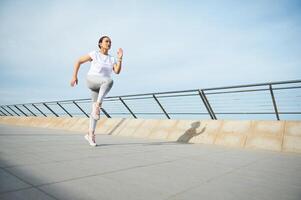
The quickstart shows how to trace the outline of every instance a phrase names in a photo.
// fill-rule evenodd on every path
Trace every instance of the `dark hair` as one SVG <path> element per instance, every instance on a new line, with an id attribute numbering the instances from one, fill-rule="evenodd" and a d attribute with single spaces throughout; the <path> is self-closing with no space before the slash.
<path id="1" fill-rule="evenodd" d="M 100 43 L 102 43 L 102 40 L 105 38 L 109 38 L 107 39 L 112 40 L 107 36 L 103 36 L 99 39 L 98 46 L 100 48 L 101 48 Z"/>

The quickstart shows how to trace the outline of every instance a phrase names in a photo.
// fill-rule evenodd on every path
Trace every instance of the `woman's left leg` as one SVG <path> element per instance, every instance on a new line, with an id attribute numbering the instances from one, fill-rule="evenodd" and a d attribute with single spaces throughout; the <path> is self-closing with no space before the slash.
<path id="1" fill-rule="evenodd" d="M 90 114 L 90 118 L 89 131 L 94 133 L 96 126 L 97 120 L 95 120 L 92 116 L 92 114 Z M 96 103 L 98 95 L 98 92 L 96 91 L 91 90 L 92 104 L 92 109 L 93 111 L 93 107 Z"/>
<path id="2" fill-rule="evenodd" d="M 93 114 L 90 114 L 90 115 L 89 134 L 92 136 L 94 143 L 95 141 L 95 132 L 96 126 L 98 119 L 96 120 L 92 115 L 98 114 L 99 116 L 100 109 L 104 98 L 111 89 L 113 85 L 113 80 L 110 78 L 104 78 L 104 80 L 102 80 L 98 91 L 96 90 L 91 90 L 92 100 L 92 112 L 97 112 Z"/>

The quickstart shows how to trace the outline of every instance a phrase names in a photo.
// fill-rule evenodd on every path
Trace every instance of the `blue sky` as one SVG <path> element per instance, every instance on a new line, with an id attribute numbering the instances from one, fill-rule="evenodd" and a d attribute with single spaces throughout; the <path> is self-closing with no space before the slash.
<path id="1" fill-rule="evenodd" d="M 79 72 L 79 85 L 73 88 L 70 85 L 74 64 L 78 57 L 96 49 L 99 37 L 103 35 L 109 35 L 112 40 L 111 55 L 116 56 L 116 52 L 119 47 L 124 49 L 123 69 L 119 75 L 113 75 L 114 85 L 108 96 L 175 90 L 180 90 L 263 82 L 301 79 L 301 1 L 286 0 L 222 1 L 174 1 L 137 1 L 100 1 L 67 1 L 51 0 L 31 1 L 1 0 L 0 5 L 0 97 L 0 104 L 9 104 L 68 99 L 81 98 L 89 98 L 90 94 L 85 82 L 85 77 L 90 65 L 89 63 L 82 65 Z"/>

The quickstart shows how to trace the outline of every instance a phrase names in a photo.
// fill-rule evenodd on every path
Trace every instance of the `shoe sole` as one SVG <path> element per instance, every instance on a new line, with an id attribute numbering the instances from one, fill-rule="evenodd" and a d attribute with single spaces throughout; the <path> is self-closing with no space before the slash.
<path id="1" fill-rule="evenodd" d="M 84 136 L 84 137 L 88 142 L 90 146 L 94 146 L 94 147 L 98 144 L 91 144 L 89 140 L 87 135 Z"/>

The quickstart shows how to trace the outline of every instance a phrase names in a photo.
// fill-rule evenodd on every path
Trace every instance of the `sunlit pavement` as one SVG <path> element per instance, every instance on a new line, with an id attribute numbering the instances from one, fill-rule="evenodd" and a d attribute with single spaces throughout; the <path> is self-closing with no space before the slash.
<path id="1" fill-rule="evenodd" d="M 167 199 L 220 199 L 224 200 L 243 199 L 277 199 L 281 200 L 292 199 L 301 200 L 301 155 L 299 154 L 229 148 L 213 145 L 185 144 L 159 140 L 154 140 L 106 135 L 97 135 L 98 146 L 92 148 L 84 139 L 84 133 L 76 133 L 64 131 L 16 126 L 0 125 L 0 199 L 68 199 L 72 200 L 79 199 L 102 199 L 106 200 L 113 199 L 137 199 L 141 200 L 150 199 L 156 200 Z"/>

